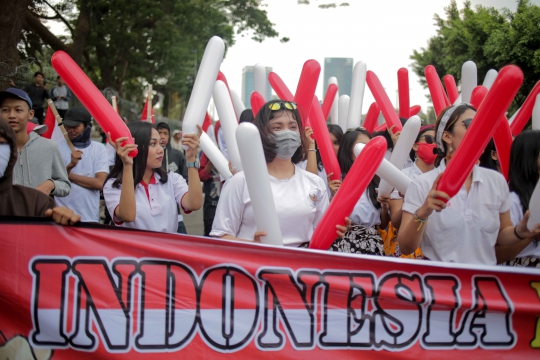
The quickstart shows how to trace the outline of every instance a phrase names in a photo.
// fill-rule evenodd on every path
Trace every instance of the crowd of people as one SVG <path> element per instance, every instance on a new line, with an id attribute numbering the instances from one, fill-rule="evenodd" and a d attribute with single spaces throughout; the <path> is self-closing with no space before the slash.
<path id="1" fill-rule="evenodd" d="M 36 82 L 25 91 L 13 88 L 0 92 L 0 215 L 23 216 L 50 216 L 61 224 L 100 221 L 99 203 L 102 194 L 113 226 L 172 233 L 187 233 L 182 215 L 203 208 L 204 235 L 223 239 L 260 242 L 268 229 L 258 229 L 244 173 L 230 166 L 233 176 L 225 181 L 205 154 L 199 151 L 199 134 L 182 134 L 180 130 L 172 131 L 166 123 L 132 122 L 128 126 L 135 144 L 121 145 L 128 138 L 108 139 L 108 149 L 102 144 L 91 140 L 92 120 L 87 110 L 80 107 L 68 108 L 67 103 L 71 94 L 60 79 L 50 94 L 41 86 L 43 74 L 36 74 Z M 490 143 L 457 195 L 451 198 L 436 187 L 441 175 L 459 147 L 477 110 L 464 103 L 447 107 L 439 115 L 435 124 L 421 127 L 402 172 L 413 180 L 404 195 L 395 190 L 389 195 L 378 195 L 379 177 L 375 175 L 345 221 L 346 226 L 336 226 L 336 238 L 329 251 L 380 256 L 389 256 L 459 263 L 540 267 L 540 224 L 527 228 L 529 202 L 540 177 L 540 130 L 526 130 L 514 139 L 511 149 L 509 182 L 501 175 L 495 147 Z M 356 160 L 355 144 L 368 144 L 375 136 L 385 137 L 388 147 L 386 158 L 390 156 L 401 134 L 392 128 L 371 134 L 363 126 L 345 131 L 336 125 L 327 125 L 342 175 L 341 180 L 330 180 L 331 174 L 326 174 L 311 128 L 306 127 L 295 102 L 273 100 L 266 103 L 254 117 L 249 108 L 239 115 L 240 122 L 252 122 L 259 130 L 284 246 L 307 247 L 314 231 Z M 27 129 L 27 123 L 40 112 L 43 117 L 43 99 L 51 95 L 58 104 L 69 141 L 55 142 Z M 228 160 L 228 155 L 222 129 L 218 122 L 206 130 Z M 136 148 L 139 154 L 133 158 L 128 155 Z"/>

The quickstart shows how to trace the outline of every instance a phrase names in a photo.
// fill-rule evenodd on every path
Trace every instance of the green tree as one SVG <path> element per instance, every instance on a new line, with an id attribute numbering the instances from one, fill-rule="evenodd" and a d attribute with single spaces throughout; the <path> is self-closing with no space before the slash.
<path id="1" fill-rule="evenodd" d="M 456 1 L 452 0 L 449 6 L 445 8 L 446 20 L 436 13 L 434 18 L 437 29 L 437 34 L 428 40 L 428 46 L 419 50 L 414 50 L 411 56 L 413 70 L 420 78 L 421 84 L 427 89 L 424 73 L 424 68 L 428 65 L 433 65 L 441 78 L 447 74 L 453 75 L 457 82 L 461 77 L 461 66 L 466 60 L 473 60 L 477 65 L 479 83 L 483 80 L 487 71 L 494 68 L 499 69 L 508 64 L 517 64 L 522 70 L 525 77 L 524 83 L 511 108 L 514 111 L 524 100 L 534 85 L 540 78 L 540 8 L 526 0 L 519 1 L 517 11 L 513 13 L 507 9 L 500 11 L 491 7 L 477 6 L 473 9 L 469 1 L 465 2 L 462 10 L 458 9 Z"/>
<path id="2" fill-rule="evenodd" d="M 153 83 L 155 89 L 165 94 L 166 102 L 174 93 L 181 98 L 189 95 L 194 76 L 208 39 L 214 35 L 220 36 L 228 46 L 233 46 L 237 34 L 250 34 L 254 40 L 259 41 L 278 35 L 258 0 L 59 0 L 53 4 L 45 0 L 35 0 L 24 15 L 26 20 L 19 48 L 22 56 L 38 57 L 43 54 L 43 44 L 55 50 L 66 50 L 100 88 L 113 87 L 124 97 L 140 97 L 142 84 Z M 70 34 L 65 37 L 55 36 L 42 22 L 43 18 L 61 21 L 68 27 Z"/>

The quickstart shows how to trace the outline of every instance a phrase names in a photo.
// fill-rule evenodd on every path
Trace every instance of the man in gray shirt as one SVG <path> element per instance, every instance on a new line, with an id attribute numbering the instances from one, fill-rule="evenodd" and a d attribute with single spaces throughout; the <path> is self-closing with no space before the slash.
<path id="1" fill-rule="evenodd" d="M 51 98 L 54 102 L 54 104 L 61 118 L 64 119 L 69 106 L 68 102 L 71 98 L 71 93 L 69 89 L 65 84 L 59 75 L 57 78 L 57 86 L 52 88 L 50 94 Z"/>

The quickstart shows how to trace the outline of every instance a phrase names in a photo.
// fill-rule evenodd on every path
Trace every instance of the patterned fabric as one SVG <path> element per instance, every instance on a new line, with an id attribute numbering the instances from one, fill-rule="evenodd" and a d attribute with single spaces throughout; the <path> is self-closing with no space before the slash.
<path id="1" fill-rule="evenodd" d="M 527 257 L 516 258 L 510 261 L 501 264 L 499 265 L 508 266 L 525 267 L 529 267 L 540 268 L 540 259 L 535 257 L 529 256 Z"/>
<path id="2" fill-rule="evenodd" d="M 383 241 L 376 228 L 375 227 L 369 228 L 359 225 L 352 225 L 342 238 L 336 239 L 328 251 L 333 251 L 345 253 L 353 253 L 384 256 L 385 254 Z"/>
<path id="3" fill-rule="evenodd" d="M 420 248 L 417 248 L 412 254 L 406 255 L 401 253 L 397 239 L 397 229 L 394 228 L 390 222 L 387 229 L 379 229 L 379 234 L 380 234 L 384 244 L 384 249 L 387 256 L 403 258 L 412 259 L 425 259 L 422 252 Z"/>

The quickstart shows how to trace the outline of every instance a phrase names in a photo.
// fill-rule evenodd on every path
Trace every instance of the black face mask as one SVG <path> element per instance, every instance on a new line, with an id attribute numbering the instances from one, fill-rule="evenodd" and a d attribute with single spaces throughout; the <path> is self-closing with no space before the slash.
<path id="1" fill-rule="evenodd" d="M 78 148 L 87 148 L 91 143 L 91 139 L 90 139 L 92 127 L 91 125 L 87 125 L 81 134 L 74 138 L 70 140 L 74 146 Z"/>

